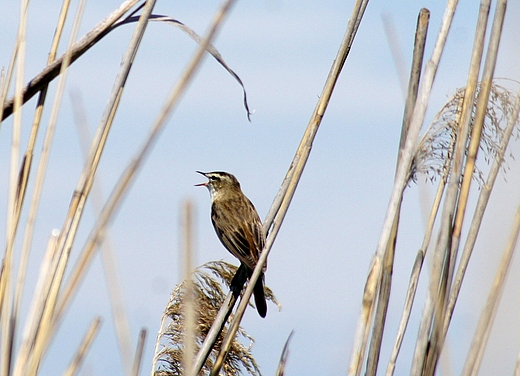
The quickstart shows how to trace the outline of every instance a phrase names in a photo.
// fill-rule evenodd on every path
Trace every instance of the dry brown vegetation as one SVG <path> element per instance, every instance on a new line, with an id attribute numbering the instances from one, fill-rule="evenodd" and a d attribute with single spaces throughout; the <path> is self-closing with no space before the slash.
<path id="1" fill-rule="evenodd" d="M 22 12 L 18 42 L 14 48 L 10 64 L 2 77 L 1 96 L 3 120 L 13 117 L 11 167 L 9 175 L 8 223 L 0 281 L 1 322 L 2 334 L 1 375 L 37 375 L 43 358 L 98 248 L 106 236 L 107 227 L 136 175 L 174 110 L 204 55 L 208 52 L 244 87 L 239 77 L 229 68 L 211 42 L 229 13 L 234 1 L 225 1 L 204 36 L 200 37 L 176 19 L 152 14 L 155 1 L 128 0 L 79 41 L 74 43 L 77 32 L 74 28 L 66 53 L 59 58 L 56 51 L 70 6 L 65 0 L 46 68 L 25 86 L 20 73 L 24 63 L 24 17 Z M 433 262 L 427 294 L 414 353 L 411 375 L 435 375 L 466 271 L 498 172 L 504 167 L 511 136 L 518 137 L 519 96 L 505 89 L 493 76 L 507 1 L 498 1 L 490 19 L 490 1 L 483 0 L 466 85 L 450 98 L 429 127 L 423 127 L 429 97 L 457 3 L 449 0 L 431 57 L 423 67 L 424 42 L 428 25 L 428 11 L 422 10 L 419 18 L 412 70 L 394 183 L 382 230 L 366 281 L 359 319 L 348 371 L 349 375 L 393 374 L 414 301 L 426 253 L 433 253 Z M 235 309 L 236 298 L 227 290 L 236 268 L 223 262 L 211 262 L 185 274 L 195 281 L 188 288 L 189 279 L 175 288 L 167 305 L 158 337 L 152 372 L 158 375 L 183 374 L 261 374 L 248 346 L 252 339 L 240 325 L 256 280 L 276 238 L 311 152 L 313 142 L 369 1 L 359 1 L 354 8 L 333 64 L 313 113 L 264 224 L 268 239 L 257 267 Z M 60 231 L 51 235 L 28 315 L 20 315 L 23 286 L 42 186 L 68 66 L 81 58 L 82 54 L 116 28 L 130 23 L 135 29 L 112 93 L 93 141 Z M 164 103 L 139 151 L 120 174 L 114 190 L 104 204 L 77 261 L 68 274 L 69 257 L 88 198 L 92 193 L 95 176 L 124 87 L 149 20 L 176 24 L 200 45 L 190 63 Z M 379 364 L 383 336 L 386 317 L 390 297 L 396 237 L 406 235 L 399 232 L 400 210 L 404 192 L 422 173 L 437 186 L 437 191 L 424 238 L 412 267 L 408 293 L 388 365 Z M 511 236 L 481 317 L 463 371 L 465 375 L 477 374 L 516 245 L 520 224 L 520 207 L 510 232 Z M 119 340 L 127 361 L 126 374 L 139 374 L 145 332 L 141 334 L 138 350 L 133 354 L 127 343 L 123 316 L 119 316 Z M 29 145 L 20 145 L 20 111 L 32 112 L 23 105 L 33 96 L 38 96 Z M 95 318 L 66 374 L 75 374 L 99 327 L 100 320 Z M 44 106 L 52 106 L 50 123 L 45 130 L 45 148 L 35 156 L 34 147 Z M 470 189 L 475 180 L 480 187 L 474 214 L 467 211 Z M 59 81 L 53 105 L 46 99 L 47 87 L 54 80 Z M 185 357 L 187 337 L 195 341 L 193 357 Z M 185 311 L 185 298 L 194 293 L 193 308 Z M 283 363 L 299 361 L 287 357 L 287 346 L 278 374 L 283 374 Z M 29 213 L 26 224 L 20 223 L 22 210 Z M 477 164 L 477 154 L 484 157 L 484 165 Z M 191 234 L 188 230 L 186 237 L 188 255 Z M 244 88 L 244 104 L 249 117 L 246 93 Z M 81 9 L 80 5 L 74 25 L 78 25 Z M 35 179 L 29 180 L 31 170 L 36 170 Z M 514 372 L 520 375 L 519 361 Z M 30 184 L 32 197 L 26 195 Z M 270 290 L 267 295 L 276 302 Z M 117 301 L 117 291 L 111 297 Z"/>

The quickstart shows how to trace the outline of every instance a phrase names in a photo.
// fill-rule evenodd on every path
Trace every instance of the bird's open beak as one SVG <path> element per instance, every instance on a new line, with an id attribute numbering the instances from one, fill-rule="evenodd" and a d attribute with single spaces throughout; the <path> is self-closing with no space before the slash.
<path id="1" fill-rule="evenodd" d="M 204 186 L 208 187 L 207 186 L 209 182 L 209 181 L 207 182 L 194 185 L 197 186 Z M 199 171 L 195 171 L 198 173 L 206 177 L 206 173 Z"/>

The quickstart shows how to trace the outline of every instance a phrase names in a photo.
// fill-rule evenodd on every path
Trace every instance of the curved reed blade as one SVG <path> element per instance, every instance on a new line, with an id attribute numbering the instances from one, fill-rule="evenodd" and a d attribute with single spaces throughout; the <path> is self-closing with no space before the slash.
<path id="1" fill-rule="evenodd" d="M 288 358 L 290 353 L 289 349 L 289 345 L 292 338 L 294 334 L 294 330 L 292 330 L 287 339 L 284 345 L 280 359 L 278 365 L 277 370 L 275 375 L 278 376 L 283 376 L 285 372 L 285 368 L 287 364 Z"/>

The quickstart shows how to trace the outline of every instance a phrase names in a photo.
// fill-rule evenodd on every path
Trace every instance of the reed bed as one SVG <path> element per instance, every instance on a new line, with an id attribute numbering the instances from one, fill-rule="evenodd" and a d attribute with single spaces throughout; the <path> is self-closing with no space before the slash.
<path id="1" fill-rule="evenodd" d="M 244 82 L 212 43 L 231 15 L 235 0 L 223 1 L 202 37 L 173 17 L 153 13 L 156 0 L 127 0 L 78 41 L 85 1 L 78 3 L 65 52 L 59 57 L 59 47 L 73 4 L 64 0 L 45 68 L 29 81 L 24 75 L 28 0 L 22 0 L 17 38 L 7 69 L 1 76 L 2 128 L 11 127 L 10 171 L 5 173 L 7 184 L 5 249 L 0 277 L 1 331 L 1 375 L 39 375 L 44 358 L 100 248 L 124 375 L 138 375 L 150 368 L 142 362 L 148 332 L 142 328 L 133 347 L 128 315 L 120 298 L 122 289 L 109 236 L 111 223 L 194 77 L 205 55 L 211 55 L 242 89 L 244 110 L 249 121 L 252 115 Z M 394 375 L 399 358 L 409 358 L 411 375 L 437 375 L 464 280 L 498 174 L 506 170 L 508 153 L 519 132 L 520 92 L 514 93 L 494 77 L 508 1 L 481 0 L 466 84 L 456 89 L 428 126 L 426 119 L 430 98 L 459 1 L 448 0 L 437 35 L 429 26 L 430 13 L 426 8 L 419 11 L 406 102 L 403 115 L 394 180 L 380 235 L 366 278 L 355 335 L 345 339 L 352 351 L 346 372 L 350 375 Z M 241 294 L 228 292 L 232 278 L 240 269 L 220 260 L 196 266 L 196 220 L 193 201 L 187 200 L 182 210 L 180 258 L 183 280 L 174 289 L 165 310 L 155 342 L 151 375 L 242 374 L 261 375 L 261 368 L 250 349 L 254 340 L 242 323 L 254 285 L 275 242 L 311 155 L 315 140 L 348 56 L 362 47 L 353 42 L 370 7 L 368 0 L 357 0 L 317 102 L 263 225 L 268 238 L 259 262 Z M 76 185 L 67 201 L 69 205 L 60 230 L 50 233 L 46 246 L 32 244 L 44 182 L 48 177 L 48 164 L 69 68 L 91 48 L 122 26 L 133 29 L 108 101 L 93 138 L 87 134 L 82 105 L 76 98 L 74 111 L 83 140 L 85 160 Z M 136 152 L 120 171 L 110 195 L 104 200 L 96 178 L 128 79 L 150 21 L 175 25 L 197 43 L 196 50 L 168 95 Z M 437 189 L 421 244 L 417 244 L 416 258 L 409 260 L 410 280 L 396 334 L 389 331 L 387 324 L 398 240 L 407 235 L 400 225 L 405 192 L 421 179 L 429 180 Z M 519 207 L 492 286 L 474 333 L 462 371 L 465 376 L 478 374 L 514 255 L 520 229 Z M 64 375 L 77 375 L 101 327 L 102 318 L 94 318 L 70 362 L 64 362 Z M 36 284 L 30 292 L 26 285 L 28 265 L 34 247 L 46 248 Z M 289 356 L 294 335 L 292 331 L 280 352 L 277 375 L 290 374 L 291 363 L 299 360 Z M 76 244 L 89 197 L 96 216 L 83 245 Z M 42 136 L 42 114 L 48 107 L 48 88 L 57 81 L 47 126 Z M 33 115 L 27 145 L 22 145 L 22 116 Z M 411 313 L 422 309 L 417 334 L 408 330 Z M 428 285 L 422 308 L 415 305 L 420 281 Z M 404 336 L 416 337 L 413 353 L 402 353 Z M 266 286 L 266 298 L 281 308 L 272 290 Z M 434 35 L 432 54 L 427 56 L 425 44 Z M 33 113 L 27 104 L 36 95 L 37 106 Z M 24 295 L 33 296 L 28 308 L 23 309 Z M 422 266 L 428 255 L 432 266 L 427 273 Z M 37 140 L 43 137 L 41 153 L 35 152 Z M 72 247 L 79 248 L 79 253 L 71 258 Z M 387 360 L 381 357 L 383 350 L 390 354 Z M 514 374 L 520 374 L 518 360 Z"/>

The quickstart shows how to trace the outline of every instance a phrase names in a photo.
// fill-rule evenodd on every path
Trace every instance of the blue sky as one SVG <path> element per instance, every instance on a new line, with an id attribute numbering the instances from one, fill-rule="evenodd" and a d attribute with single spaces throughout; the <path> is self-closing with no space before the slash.
<path id="1" fill-rule="evenodd" d="M 262 217 L 266 215 L 291 160 L 319 96 L 347 24 L 353 1 L 322 1 L 239 1 L 214 44 L 227 62 L 242 77 L 254 115 L 250 124 L 243 109 L 241 89 L 214 60 L 207 58 L 135 182 L 110 230 L 134 343 L 142 326 L 149 330 L 141 374 L 149 374 L 154 341 L 169 294 L 180 280 L 178 227 L 182 202 L 188 197 L 196 203 L 197 229 L 197 264 L 218 259 L 236 262 L 219 243 L 209 220 L 210 201 L 206 190 L 192 187 L 203 180 L 195 171 L 225 170 L 235 174 Z M 271 304 L 265 321 L 248 309 L 242 324 L 256 340 L 253 351 L 264 375 L 274 374 L 283 343 L 294 328 L 287 375 L 334 375 L 346 373 L 368 267 L 376 246 L 392 186 L 404 99 L 382 21 L 383 15 L 392 20 L 408 72 L 417 14 L 422 6 L 432 11 L 425 57 L 429 58 L 446 4 L 435 0 L 386 2 L 371 1 L 320 128 L 306 169 L 269 259 L 266 280 L 284 307 L 280 312 Z M 72 113 L 70 93 L 81 95 L 92 134 L 99 122 L 132 32 L 132 25 L 113 32 L 72 66 L 58 124 L 33 247 L 27 305 L 50 230 L 60 228 L 83 164 Z M 106 196 L 142 142 L 169 92 L 196 47 L 189 37 L 169 25 L 150 24 L 131 72 L 97 176 Z M 448 339 L 447 369 L 459 374 L 492 277 L 508 235 L 518 196 L 518 163 L 511 160 L 507 180 L 499 179 L 499 194 L 494 197 Z M 104 317 L 104 325 L 85 362 L 83 374 L 122 374 L 101 264 L 97 256 L 41 369 L 44 376 L 62 373 L 89 323 L 96 314 Z M 400 314 L 411 265 L 422 240 L 423 224 L 420 199 L 433 197 L 432 184 L 411 185 L 406 192 L 394 275 L 395 279 L 381 364 L 384 370 Z M 430 121 L 449 96 L 465 84 L 478 8 L 474 1 L 461 0 L 435 82 L 426 123 Z M 507 312 L 518 312 L 519 304 L 510 280 L 483 365 L 483 374 L 500 369 L 511 374 L 520 344 L 520 324 L 507 316 Z M 44 67 L 60 3 L 36 0 L 30 2 L 25 82 Z M 158 2 L 154 13 L 175 17 L 202 35 L 219 2 L 194 0 L 187 2 Z M 518 3 L 510 1 L 496 75 L 518 80 Z M 17 26 L 18 6 L 16 2 L 0 0 L 0 65 L 7 67 Z M 408 373 L 427 279 L 424 274 L 396 374 Z M 119 5 L 118 1 L 88 1 L 81 31 L 82 35 Z M 10 118 L 0 130 L 0 170 L 7 177 L 11 126 Z M 71 257 L 78 254 L 94 222 L 94 211 L 87 207 Z M 25 144 L 34 103 L 29 103 L 23 118 Z M 0 200 L 6 203 L 7 181 L 0 182 Z M 518 274 L 518 262 L 510 274 Z M 50 117 L 48 108 L 43 123 Z"/>

